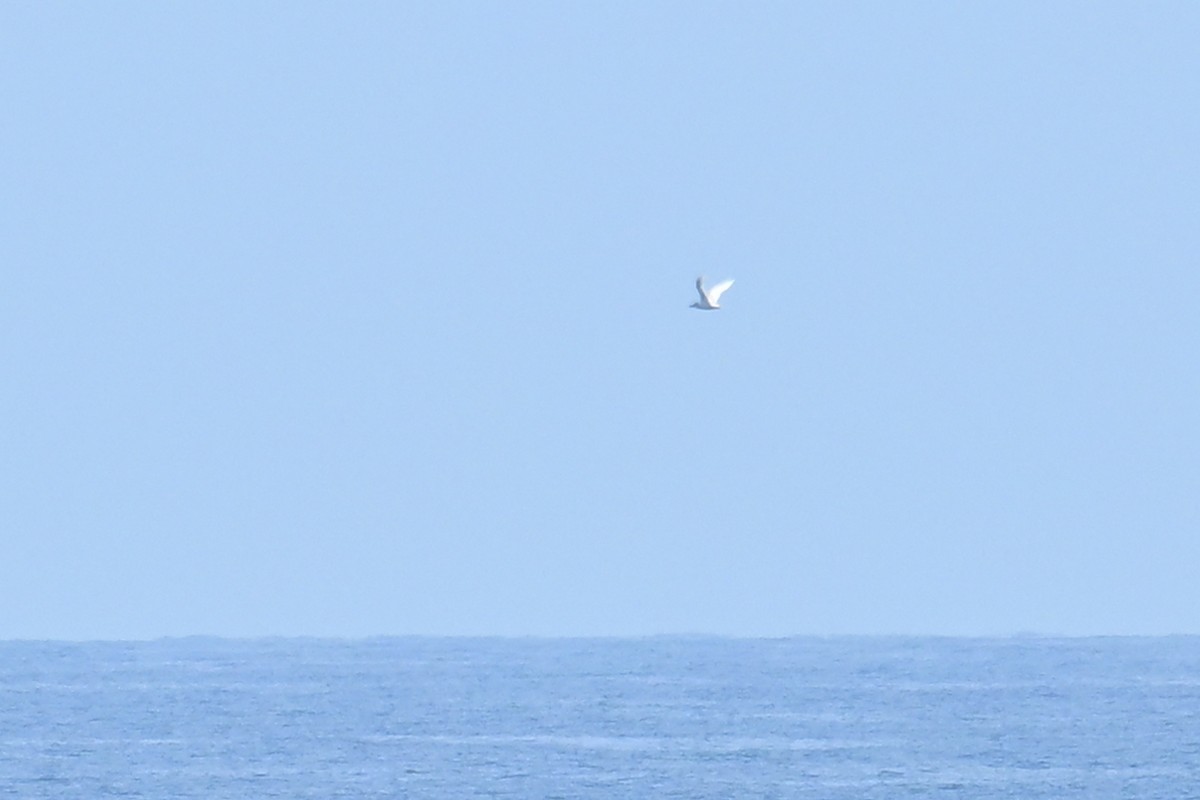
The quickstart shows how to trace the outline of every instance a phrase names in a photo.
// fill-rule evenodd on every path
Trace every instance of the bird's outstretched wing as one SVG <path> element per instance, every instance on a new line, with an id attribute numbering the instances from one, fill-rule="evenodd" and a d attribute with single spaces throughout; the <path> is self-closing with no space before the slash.
<path id="1" fill-rule="evenodd" d="M 709 288 L 707 295 L 708 300 L 715 306 L 719 303 L 721 295 L 733 285 L 734 281 L 732 278 L 721 282 Z"/>
<path id="2" fill-rule="evenodd" d="M 709 298 L 703 288 L 703 276 L 696 278 L 696 288 L 700 296 L 701 304 L 709 304 Z"/>

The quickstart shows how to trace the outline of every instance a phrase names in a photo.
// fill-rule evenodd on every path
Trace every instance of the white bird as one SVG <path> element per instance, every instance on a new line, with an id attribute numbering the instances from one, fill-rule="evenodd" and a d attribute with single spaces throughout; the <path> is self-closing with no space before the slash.
<path id="1" fill-rule="evenodd" d="M 706 290 L 703 287 L 703 278 L 699 276 L 696 280 L 696 287 L 701 299 L 698 303 L 694 303 L 689 307 L 705 310 L 716 310 L 720 308 L 719 304 L 719 300 L 722 294 L 730 288 L 734 282 L 733 279 L 726 280 L 715 285 Z"/>

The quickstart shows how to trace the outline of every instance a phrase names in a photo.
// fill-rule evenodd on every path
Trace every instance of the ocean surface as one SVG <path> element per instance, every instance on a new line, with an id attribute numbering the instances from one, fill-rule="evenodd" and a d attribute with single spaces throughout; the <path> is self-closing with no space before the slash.
<path id="1" fill-rule="evenodd" d="M 635 639 L 485 639 L 387 638 L 363 640 L 189 638 L 133 643 L 0 642 L 0 798 L 426 798 L 454 800 L 469 798 L 1110 798 L 1200 799 L 1200 637 L 1130 638 L 829 638 L 741 639 L 668 637 Z"/>

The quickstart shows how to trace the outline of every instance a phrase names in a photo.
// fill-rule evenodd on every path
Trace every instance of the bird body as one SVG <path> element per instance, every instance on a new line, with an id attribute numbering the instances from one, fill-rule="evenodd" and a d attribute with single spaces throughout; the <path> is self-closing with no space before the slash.
<path id="1" fill-rule="evenodd" d="M 735 283 L 733 279 L 725 280 L 705 290 L 703 286 L 703 278 L 699 276 L 696 280 L 696 288 L 700 296 L 700 301 L 691 305 L 690 307 L 705 310 L 719 310 L 719 297 Z"/>

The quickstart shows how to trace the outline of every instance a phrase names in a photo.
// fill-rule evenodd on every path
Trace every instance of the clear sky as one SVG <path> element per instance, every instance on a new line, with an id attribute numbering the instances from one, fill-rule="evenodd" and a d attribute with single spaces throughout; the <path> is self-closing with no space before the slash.
<path id="1" fill-rule="evenodd" d="M 1185 2 L 709 3 L 689 2 L 3 3 L 0 21 L 0 638 L 138 638 L 168 635 L 1041 633 L 1200 633 L 1200 5 Z M 737 280 L 717 313 L 691 310 L 696 275 Z"/>

